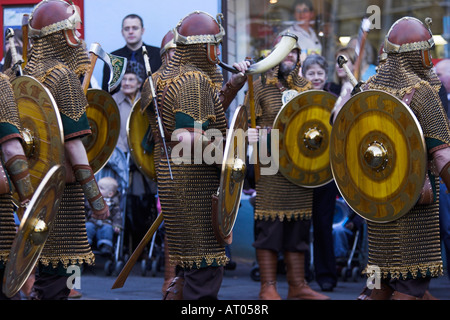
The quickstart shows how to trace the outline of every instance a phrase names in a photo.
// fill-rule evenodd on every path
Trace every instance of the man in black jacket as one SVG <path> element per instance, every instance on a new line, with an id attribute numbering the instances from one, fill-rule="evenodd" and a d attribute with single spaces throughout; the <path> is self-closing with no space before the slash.
<path id="1" fill-rule="evenodd" d="M 128 59 L 128 67 L 134 70 L 141 79 L 146 79 L 146 73 L 142 51 L 142 46 L 146 46 L 149 55 L 151 68 L 153 72 L 159 69 L 162 63 L 160 56 L 160 48 L 145 44 L 142 39 L 145 30 L 143 25 L 143 21 L 141 17 L 135 14 L 129 14 L 122 20 L 122 34 L 126 42 L 125 46 L 110 53 L 111 54 L 124 57 Z M 108 83 L 110 71 L 108 67 L 105 64 L 103 72 L 102 90 L 108 91 Z M 119 85 L 111 94 L 116 92 L 120 89 Z"/>

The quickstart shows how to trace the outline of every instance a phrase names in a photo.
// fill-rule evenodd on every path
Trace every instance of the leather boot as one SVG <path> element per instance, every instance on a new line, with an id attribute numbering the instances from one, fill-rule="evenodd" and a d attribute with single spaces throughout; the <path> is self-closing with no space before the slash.
<path id="1" fill-rule="evenodd" d="M 427 290 L 422 298 L 424 300 L 439 300 L 439 299 L 433 296 L 429 291 L 430 290 Z"/>
<path id="2" fill-rule="evenodd" d="M 259 267 L 260 273 L 260 277 L 261 287 L 259 295 L 259 300 L 281 300 L 281 298 L 277 291 L 276 286 L 277 267 L 278 261 L 278 257 L 276 252 L 271 250 L 260 249 L 256 249 L 256 255 Z"/>
<path id="3" fill-rule="evenodd" d="M 289 287 L 288 294 L 288 299 L 293 300 L 329 300 L 330 298 L 325 295 L 315 291 L 309 286 L 305 279 L 305 266 L 304 253 L 300 252 L 285 252 L 285 259 L 287 275 L 287 279 Z"/>
<path id="4" fill-rule="evenodd" d="M 406 294 L 402 293 L 398 291 L 394 291 L 391 297 L 391 300 L 422 300 L 422 298 L 420 298 Z"/>
<path id="5" fill-rule="evenodd" d="M 165 245 L 164 252 L 165 265 L 164 274 L 164 282 L 162 288 L 162 290 L 163 298 L 169 286 L 172 282 L 176 275 L 175 268 L 175 266 L 171 265 L 169 257 L 169 251 L 167 239 L 167 235 L 165 235 L 164 238 L 164 247 Z"/>
<path id="6" fill-rule="evenodd" d="M 183 300 L 183 294 L 184 278 L 179 276 L 175 276 L 172 281 L 168 287 L 163 298 L 163 300 Z"/>
<path id="7" fill-rule="evenodd" d="M 384 283 L 381 283 L 380 288 L 381 289 L 372 289 L 371 293 L 369 296 L 369 300 L 388 300 L 391 298 L 393 291 L 393 290 L 391 287 Z"/>

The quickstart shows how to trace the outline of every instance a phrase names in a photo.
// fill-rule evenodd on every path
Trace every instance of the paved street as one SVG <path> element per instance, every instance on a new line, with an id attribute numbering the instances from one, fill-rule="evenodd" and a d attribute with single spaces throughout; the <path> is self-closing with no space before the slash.
<path id="1" fill-rule="evenodd" d="M 252 209 L 248 196 L 242 195 L 241 206 L 233 231 L 233 243 L 231 249 L 233 258 L 237 263 L 236 270 L 226 270 L 219 296 L 219 300 L 257 300 L 258 296 L 260 283 L 252 279 L 251 275 L 252 265 L 255 260 L 254 250 L 252 243 L 254 239 L 252 226 L 254 222 Z M 104 258 L 97 258 L 96 267 L 92 270 L 87 270 L 82 274 L 81 281 L 82 300 L 161 300 L 161 289 L 163 282 L 163 275 L 160 271 L 153 276 L 152 271 L 147 271 L 145 276 L 141 275 L 141 266 L 140 261 L 135 265 L 123 288 L 111 290 L 117 276 L 105 276 L 104 268 Z M 357 282 L 339 280 L 337 287 L 331 292 L 325 293 L 333 300 L 355 300 L 364 286 L 365 279 L 361 277 Z M 450 300 L 450 281 L 447 276 L 432 280 L 430 292 L 436 297 L 440 299 Z M 280 295 L 285 298 L 287 294 L 287 284 L 285 275 L 279 275 L 278 282 L 278 287 Z M 310 286 L 316 290 L 320 289 L 316 281 L 311 281 Z"/>
<path id="2" fill-rule="evenodd" d="M 161 289 L 163 282 L 163 276 L 162 272 L 157 272 L 154 277 L 150 270 L 146 276 L 141 275 L 140 263 L 136 264 L 132 272 L 122 288 L 116 289 L 111 288 L 116 279 L 116 276 L 106 276 L 102 267 L 102 261 L 99 261 L 97 266 L 92 270 L 85 270 L 82 275 L 81 280 L 81 284 L 82 300 L 161 300 Z M 253 280 L 250 274 L 252 267 L 252 261 L 237 261 L 237 266 L 235 270 L 226 270 L 219 296 L 219 300 L 258 300 L 259 282 Z M 337 287 L 331 292 L 325 292 L 332 300 L 353 300 L 357 297 L 364 285 L 364 279 L 360 278 L 357 282 L 351 280 L 345 281 L 340 280 Z M 432 280 L 430 291 L 436 297 L 442 300 L 450 300 L 450 282 L 447 276 Z M 280 274 L 278 277 L 278 289 L 281 296 L 285 298 L 287 294 L 287 284 L 285 275 Z M 319 290 L 317 283 L 313 280 L 310 284 L 313 289 Z"/>

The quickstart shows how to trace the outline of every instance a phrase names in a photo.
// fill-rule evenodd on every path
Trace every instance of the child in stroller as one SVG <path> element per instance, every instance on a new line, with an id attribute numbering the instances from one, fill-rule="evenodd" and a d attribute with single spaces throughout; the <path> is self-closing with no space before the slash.
<path id="1" fill-rule="evenodd" d="M 113 247 L 114 235 L 119 234 L 123 227 L 123 221 L 120 207 L 118 187 L 118 182 L 113 177 L 103 177 L 98 182 L 99 188 L 110 210 L 110 216 L 104 220 L 97 220 L 92 217 L 92 211 L 88 204 L 86 207 L 87 218 L 86 227 L 89 245 L 97 248 L 102 256 L 110 257 L 113 253 Z"/>

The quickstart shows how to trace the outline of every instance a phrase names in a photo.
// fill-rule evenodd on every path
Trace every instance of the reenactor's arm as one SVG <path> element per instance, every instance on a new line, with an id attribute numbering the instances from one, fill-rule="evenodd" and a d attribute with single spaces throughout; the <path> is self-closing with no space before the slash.
<path id="1" fill-rule="evenodd" d="M 433 163 L 435 169 L 435 173 L 438 173 L 442 180 L 445 185 L 446 185 L 447 189 L 450 188 L 450 146 L 446 145 L 445 147 L 437 148 L 436 147 L 437 150 L 432 152 Z"/>
<path id="2" fill-rule="evenodd" d="M 6 141 L 1 144 L 2 153 L 5 164 L 5 168 L 8 173 L 12 183 L 19 197 L 20 202 L 22 206 L 27 204 L 32 198 L 34 191 L 33 187 L 31 183 L 28 162 L 19 139 L 14 138 Z"/>
<path id="3" fill-rule="evenodd" d="M 219 97 L 222 103 L 222 105 L 225 112 L 237 94 L 239 90 L 243 87 L 246 82 L 247 78 L 245 72 L 250 65 L 250 61 L 244 61 L 232 64 L 234 68 L 240 71 L 239 73 L 233 73 L 229 81 L 224 85 L 219 94 Z"/>

